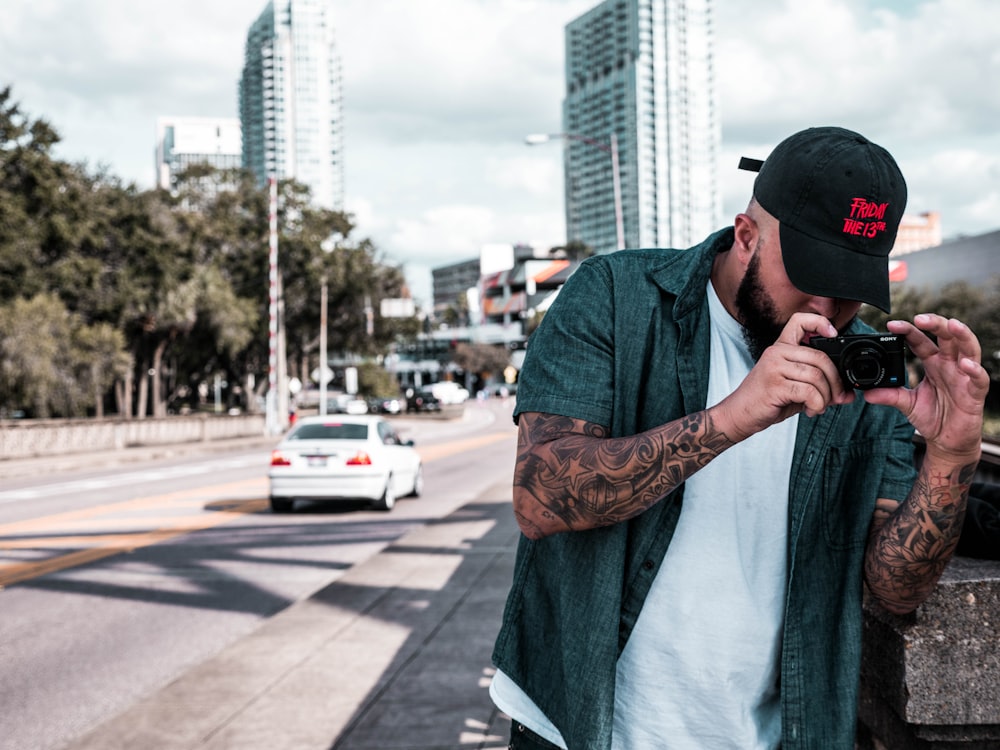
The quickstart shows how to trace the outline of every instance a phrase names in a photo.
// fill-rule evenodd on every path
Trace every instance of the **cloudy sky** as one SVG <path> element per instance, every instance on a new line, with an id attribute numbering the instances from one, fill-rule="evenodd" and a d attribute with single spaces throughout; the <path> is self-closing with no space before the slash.
<path id="1" fill-rule="evenodd" d="M 525 134 L 559 131 L 563 80 L 563 28 L 598 0 L 333 0 L 344 71 L 347 209 L 355 215 L 360 235 L 371 237 L 390 261 L 404 264 L 415 296 L 428 302 L 432 267 L 477 256 L 482 244 L 525 241 L 550 246 L 564 240 L 561 149 L 557 143 L 527 148 Z M 763 158 L 781 138 L 805 126 L 835 124 L 861 131 L 894 152 L 910 185 L 909 212 L 941 211 L 945 237 L 1000 229 L 1000 3 L 992 0 L 715 0 L 717 75 L 723 127 L 723 154 L 720 171 L 726 221 L 745 206 L 753 175 L 733 169 L 742 154 Z M 56 156 L 108 168 L 143 189 L 152 186 L 156 119 L 160 116 L 235 116 L 246 29 L 265 7 L 265 0 L 87 0 L 4 0 L 0 32 L 0 81 L 29 116 L 47 118 L 63 137 Z"/>

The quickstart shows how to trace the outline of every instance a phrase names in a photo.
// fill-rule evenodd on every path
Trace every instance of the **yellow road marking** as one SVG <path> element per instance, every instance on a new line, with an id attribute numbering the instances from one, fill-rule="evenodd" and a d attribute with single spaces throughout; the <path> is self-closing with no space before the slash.
<path id="1" fill-rule="evenodd" d="M 246 501 L 202 502 L 208 497 L 239 492 L 266 493 L 266 476 L 253 479 L 195 489 L 139 498 L 0 525 L 0 549 L 48 549 L 86 544 L 89 548 L 51 557 L 40 561 L 0 564 L 0 588 L 151 545 L 189 533 L 218 526 L 245 514 L 264 510 L 269 502 L 261 497 Z M 431 462 L 514 437 L 514 432 L 490 434 L 436 445 L 416 448 L 423 462 Z M 165 522 L 163 527 L 147 531 L 78 536 L 83 529 L 100 524 L 117 524 Z M 179 511 L 199 502 L 208 512 L 194 516 L 188 514 L 171 517 L 143 518 L 139 515 L 124 519 L 121 514 L 166 507 Z M 48 533 L 45 537 L 34 536 L 28 539 L 2 538 L 33 532 Z M 61 526 L 67 530 L 66 534 L 52 536 L 53 529 Z M 114 513 L 114 518 L 100 518 Z"/>
<path id="2" fill-rule="evenodd" d="M 460 441 L 455 441 L 438 445 L 422 447 L 418 445 L 416 449 L 423 461 L 430 462 L 451 456 L 469 450 L 481 447 L 505 440 L 514 438 L 516 434 L 512 433 L 497 433 L 485 435 Z"/>

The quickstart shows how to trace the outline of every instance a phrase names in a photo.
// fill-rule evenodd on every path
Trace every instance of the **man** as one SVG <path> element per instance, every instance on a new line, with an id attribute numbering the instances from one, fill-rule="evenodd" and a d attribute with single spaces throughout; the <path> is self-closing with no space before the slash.
<path id="1" fill-rule="evenodd" d="M 512 719 L 511 748 L 614 750 L 852 748 L 860 661 L 862 581 L 890 612 L 909 613 L 928 595 L 954 550 L 980 445 L 987 377 L 977 339 L 963 323 L 931 314 L 887 324 L 921 362 L 926 377 L 915 387 L 851 391 L 828 354 L 807 345 L 811 338 L 872 331 L 855 317 L 863 301 L 889 311 L 888 258 L 907 199 L 904 179 L 890 153 L 852 131 L 828 127 L 803 130 L 780 143 L 760 168 L 749 207 L 728 227 L 690 250 L 630 250 L 589 259 L 574 273 L 531 340 L 519 384 L 516 412 L 519 429 L 513 504 L 522 533 L 512 587 L 493 658 L 498 668 L 490 694 Z M 913 465 L 912 435 L 915 427 L 928 442 L 919 474 Z"/>

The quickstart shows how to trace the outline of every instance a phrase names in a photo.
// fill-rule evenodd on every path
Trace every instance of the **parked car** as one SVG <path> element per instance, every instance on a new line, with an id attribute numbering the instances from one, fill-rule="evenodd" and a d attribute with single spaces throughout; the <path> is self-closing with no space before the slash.
<path id="1" fill-rule="evenodd" d="M 295 499 L 331 501 L 366 498 L 378 509 L 388 511 L 393 509 L 397 496 L 420 496 L 423 487 L 422 464 L 412 440 L 402 440 L 387 420 L 380 416 L 337 414 L 300 418 L 272 452 L 269 474 L 271 508 L 276 513 L 293 511 Z"/>
<path id="2" fill-rule="evenodd" d="M 427 388 L 416 389 L 411 387 L 406 393 L 406 413 L 436 412 L 441 410 L 441 401 Z"/>
<path id="3" fill-rule="evenodd" d="M 397 414 L 404 410 L 399 398 L 378 398 L 376 397 L 368 399 L 368 412 L 375 414 Z"/>
<path id="4" fill-rule="evenodd" d="M 441 381 L 425 387 L 444 405 L 464 403 L 469 397 L 469 391 L 453 381 Z"/>

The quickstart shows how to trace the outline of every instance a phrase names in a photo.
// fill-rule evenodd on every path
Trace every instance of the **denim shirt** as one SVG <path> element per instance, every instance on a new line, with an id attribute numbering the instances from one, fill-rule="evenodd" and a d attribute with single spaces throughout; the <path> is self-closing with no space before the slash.
<path id="1" fill-rule="evenodd" d="M 799 419 L 789 487 L 788 574 L 780 678 L 783 750 L 853 748 L 861 648 L 862 567 L 869 526 L 877 497 L 904 500 L 915 478 L 911 427 L 896 409 L 868 405 L 859 397 L 850 405 L 830 407 L 823 416 Z M 519 382 L 516 415 L 527 411 L 557 414 L 604 425 L 613 437 L 633 435 L 705 408 L 708 376 L 709 318 L 705 289 L 716 254 L 732 247 L 733 230 L 729 227 L 689 250 L 628 250 L 590 258 L 571 276 L 529 343 Z M 684 485 L 630 521 L 590 531 L 561 533 L 536 541 L 520 538 L 512 584 L 493 656 L 494 663 L 518 684 L 557 727 L 571 750 L 606 750 L 611 747 L 616 661 L 632 631 L 682 511 Z M 871 331 L 859 321 L 850 332 Z"/>

